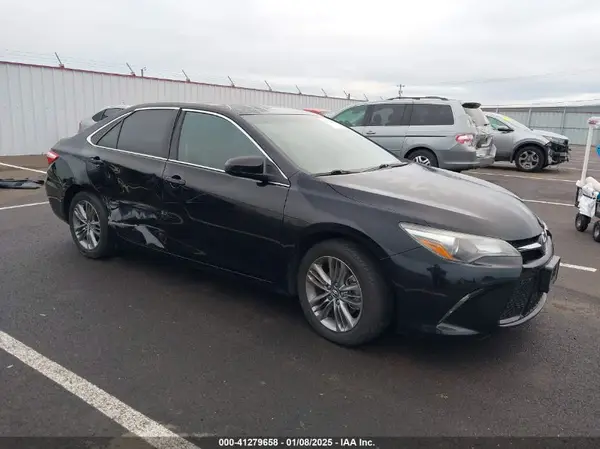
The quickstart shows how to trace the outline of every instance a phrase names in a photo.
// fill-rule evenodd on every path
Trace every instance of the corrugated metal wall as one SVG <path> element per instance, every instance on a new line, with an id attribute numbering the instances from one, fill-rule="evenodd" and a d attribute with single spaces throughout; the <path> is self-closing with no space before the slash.
<path id="1" fill-rule="evenodd" d="M 524 124 L 533 129 L 540 129 L 558 133 L 569 137 L 571 143 L 575 145 L 585 145 L 587 140 L 588 128 L 587 121 L 591 116 L 600 115 L 600 106 L 568 106 L 566 107 L 523 107 L 519 108 L 507 107 L 489 107 L 483 109 L 492 112 L 497 112 L 508 116 Z M 600 144 L 600 132 L 596 132 L 594 138 L 594 145 Z"/>
<path id="2" fill-rule="evenodd" d="M 12 63 L 0 62 L 0 155 L 24 155 L 45 153 L 59 139 L 75 134 L 80 120 L 91 115 L 109 105 L 142 103 L 160 101 L 202 102 L 240 104 L 255 104 L 296 108 L 306 108 L 311 107 L 332 110 L 337 110 L 360 101 L 253 89 L 232 87 L 121 75 Z"/>

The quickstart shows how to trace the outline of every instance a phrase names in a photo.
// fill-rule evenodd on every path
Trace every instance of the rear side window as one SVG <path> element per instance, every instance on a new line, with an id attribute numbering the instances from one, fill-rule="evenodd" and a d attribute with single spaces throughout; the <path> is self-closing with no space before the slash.
<path id="1" fill-rule="evenodd" d="M 146 155 L 168 158 L 168 147 L 174 120 L 178 110 L 164 109 L 157 109 L 155 110 L 146 110 L 138 111 L 127 117 L 123 121 L 117 145 L 118 149 Z"/>
<path id="2" fill-rule="evenodd" d="M 368 120 L 367 126 L 400 126 L 404 124 L 403 119 L 406 109 L 406 104 L 401 104 L 395 105 L 379 104 L 371 107 L 370 116 Z"/>
<path id="3" fill-rule="evenodd" d="M 120 131 L 122 126 L 122 121 L 117 124 L 117 125 L 113 127 L 103 136 L 98 140 L 97 145 L 109 148 L 116 149 Z"/>
<path id="4" fill-rule="evenodd" d="M 410 122 L 410 126 L 429 126 L 452 125 L 454 124 L 454 118 L 451 106 L 449 105 L 425 104 L 414 104 L 412 110 Z"/>
<path id="5" fill-rule="evenodd" d="M 182 125 L 178 148 L 178 160 L 210 168 L 224 169 L 226 161 L 231 158 L 243 156 L 264 156 L 250 138 L 235 125 L 224 118 L 210 114 L 191 112 L 186 112 Z"/>

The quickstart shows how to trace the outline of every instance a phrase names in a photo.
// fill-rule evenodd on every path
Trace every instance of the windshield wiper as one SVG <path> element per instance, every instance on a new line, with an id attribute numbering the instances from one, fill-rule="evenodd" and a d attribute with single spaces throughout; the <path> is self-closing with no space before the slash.
<path id="1" fill-rule="evenodd" d="M 363 170 L 364 171 L 373 171 L 390 168 L 398 167 L 403 166 L 408 164 L 404 162 L 398 162 L 396 163 L 388 163 L 380 164 L 379 166 L 373 167 Z"/>
<path id="2" fill-rule="evenodd" d="M 347 170 L 339 169 L 335 169 L 327 172 L 317 173 L 315 173 L 314 176 L 328 176 L 341 175 L 357 173 L 356 171 Z"/>

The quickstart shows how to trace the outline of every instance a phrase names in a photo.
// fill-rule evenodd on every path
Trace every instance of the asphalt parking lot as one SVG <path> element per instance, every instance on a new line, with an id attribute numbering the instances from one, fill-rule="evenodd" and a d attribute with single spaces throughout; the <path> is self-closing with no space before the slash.
<path id="1" fill-rule="evenodd" d="M 423 339 L 389 336 L 374 344 L 356 350 L 342 349 L 316 336 L 307 325 L 296 302 L 228 279 L 211 277 L 167 259 L 134 253 L 107 261 L 89 261 L 78 255 L 66 225 L 55 218 L 47 205 L 43 190 L 0 190 L 0 246 L 2 257 L 0 280 L 0 376 L 3 400 L 0 416 L 0 436 L 102 436 L 114 438 L 130 433 L 171 432 L 177 435 L 404 436 L 600 436 L 600 245 L 592 240 L 591 229 L 581 234 L 574 229 L 574 186 L 582 165 L 582 148 L 576 148 L 570 163 L 533 175 L 519 173 L 507 164 L 467 173 L 508 188 L 524 199 L 550 226 L 563 266 L 547 306 L 536 319 L 524 327 L 483 339 Z M 44 174 L 0 165 L 0 178 L 35 178 Z M 600 178 L 600 158 L 593 154 L 588 175 Z M 16 161 L 32 170 L 43 170 L 38 157 Z"/>

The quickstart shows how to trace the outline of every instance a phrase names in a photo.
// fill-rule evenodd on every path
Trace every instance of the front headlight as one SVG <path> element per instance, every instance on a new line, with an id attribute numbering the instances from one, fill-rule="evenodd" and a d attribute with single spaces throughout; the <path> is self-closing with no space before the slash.
<path id="1" fill-rule="evenodd" d="M 513 266 L 522 264 L 522 257 L 518 250 L 504 240 L 487 237 L 466 234 L 407 223 L 399 223 L 400 227 L 420 244 L 440 257 L 451 261 L 482 265 L 508 265 Z"/>

